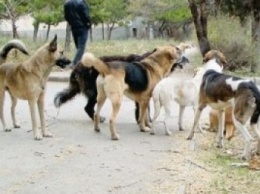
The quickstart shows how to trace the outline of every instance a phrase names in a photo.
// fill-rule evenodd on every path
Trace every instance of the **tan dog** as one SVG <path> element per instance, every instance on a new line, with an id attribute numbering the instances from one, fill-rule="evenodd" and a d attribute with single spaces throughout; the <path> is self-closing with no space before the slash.
<path id="1" fill-rule="evenodd" d="M 98 93 L 97 100 L 97 108 L 94 119 L 95 123 L 94 130 L 100 131 L 99 125 L 100 121 L 100 111 L 107 97 L 111 100 L 113 111 L 110 120 L 110 128 L 112 140 L 118 140 L 119 136 L 116 131 L 115 125 L 115 121 L 121 105 L 123 96 L 124 94 L 134 101 L 138 102 L 140 109 L 139 125 L 141 131 L 147 131 L 151 129 L 144 124 L 147 117 L 147 108 L 154 86 L 164 77 L 169 73 L 174 63 L 179 62 L 182 58 L 182 52 L 179 48 L 172 46 L 162 46 L 155 49 L 153 53 L 140 62 L 129 63 L 123 62 L 115 62 L 105 63 L 90 53 L 85 53 L 82 58 L 82 65 L 89 67 L 94 67 L 100 74 L 97 80 L 97 89 Z"/>
<path id="2" fill-rule="evenodd" d="M 232 117 L 233 106 L 229 106 L 229 107 L 225 109 L 225 136 L 227 140 L 231 140 L 234 136 L 234 132 L 235 128 Z M 218 115 L 218 111 L 214 109 L 211 109 L 209 114 L 209 118 L 210 124 L 209 131 L 214 132 L 216 132 L 218 130 L 219 122 Z"/>
<path id="3" fill-rule="evenodd" d="M 47 43 L 36 51 L 27 61 L 17 64 L 11 64 L 5 63 L 0 66 L 0 117 L 3 127 L 5 131 L 11 131 L 11 129 L 7 127 L 4 118 L 4 111 L 3 111 L 5 91 L 8 91 L 11 97 L 12 101 L 11 113 L 14 127 L 16 128 L 20 127 L 16 120 L 15 113 L 15 107 L 17 103 L 17 99 L 28 100 L 31 115 L 32 127 L 34 134 L 34 138 L 37 140 L 41 140 L 43 136 L 46 137 L 52 137 L 52 134 L 47 130 L 45 125 L 44 110 L 44 96 L 46 84 L 49 75 L 53 66 L 56 65 L 63 67 L 71 62 L 64 57 L 62 51 L 58 50 L 57 41 L 57 35 L 55 38 L 49 43 Z M 36 104 L 37 104 L 40 117 L 42 133 L 39 131 L 36 120 Z M 6 56 L 5 56 L 1 55 L 4 60 Z"/>

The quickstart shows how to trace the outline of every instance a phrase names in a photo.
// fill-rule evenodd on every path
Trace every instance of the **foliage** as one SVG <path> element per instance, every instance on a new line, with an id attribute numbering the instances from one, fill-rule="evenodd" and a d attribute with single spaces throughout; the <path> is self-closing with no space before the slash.
<path id="1" fill-rule="evenodd" d="M 151 22 L 158 21 L 158 20 L 162 21 L 171 22 L 181 22 L 186 21 L 186 20 L 191 18 L 190 10 L 186 1 L 178 0 L 175 1 L 169 0 L 154 1 L 148 0 L 130 0 L 130 5 L 129 10 L 133 16 L 141 16 L 146 18 Z"/>
<path id="2" fill-rule="evenodd" d="M 50 25 L 56 25 L 60 22 L 64 20 L 63 13 L 63 3 L 62 5 L 61 1 L 45 0 L 46 1 L 38 0 L 33 0 L 32 4 L 31 5 L 32 15 L 34 18 L 36 23 L 44 23 Z"/>
<path id="3" fill-rule="evenodd" d="M 27 0 L 1 0 L 0 3 L 0 18 L 3 19 L 10 19 L 14 18 L 16 19 L 23 15 L 24 15 L 29 11 L 28 8 L 28 4 L 29 4 Z"/>
<path id="4" fill-rule="evenodd" d="M 220 7 L 224 13 L 227 13 L 232 16 L 236 16 L 239 17 L 240 21 L 245 21 L 246 18 L 249 14 L 250 16 L 251 8 L 250 1 L 238 0 L 222 0 L 220 4 Z"/>
<path id="5" fill-rule="evenodd" d="M 250 31 L 247 31 L 247 28 L 242 27 L 238 18 L 230 17 L 226 15 L 219 14 L 217 17 L 211 17 L 208 26 L 208 37 L 211 44 L 212 49 L 216 49 L 222 51 L 227 57 L 229 65 L 228 69 L 233 71 L 236 70 L 240 70 L 246 68 L 249 70 L 252 62 L 253 49 L 251 45 L 251 40 Z"/>

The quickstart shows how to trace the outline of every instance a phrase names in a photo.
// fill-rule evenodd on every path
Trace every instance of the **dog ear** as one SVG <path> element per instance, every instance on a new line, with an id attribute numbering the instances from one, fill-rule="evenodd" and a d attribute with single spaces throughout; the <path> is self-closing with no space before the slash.
<path id="1" fill-rule="evenodd" d="M 54 39 L 50 42 L 48 50 L 50 51 L 48 52 L 55 52 L 57 49 L 57 36 L 56 33 Z"/>

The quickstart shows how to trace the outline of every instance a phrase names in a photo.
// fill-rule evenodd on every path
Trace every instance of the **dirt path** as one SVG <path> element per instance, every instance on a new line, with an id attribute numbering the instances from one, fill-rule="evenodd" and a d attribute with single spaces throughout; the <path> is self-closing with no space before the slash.
<path id="1" fill-rule="evenodd" d="M 121 193 L 175 193 L 179 194 L 188 193 L 218 193 L 224 191 L 237 191 L 229 193 L 238 193 L 237 188 L 231 185 L 223 186 L 223 180 L 218 180 L 219 175 L 223 174 L 222 161 L 225 161 L 224 166 L 228 167 L 225 154 L 222 159 L 222 152 L 213 148 L 214 134 L 209 133 L 205 134 L 196 133 L 195 141 L 187 141 L 186 137 L 193 121 L 193 113 L 192 108 L 188 108 L 185 113 L 184 126 L 186 131 L 182 132 L 178 131 L 177 122 L 178 109 L 176 104 L 173 105 L 173 111 L 171 128 L 173 135 L 169 137 L 164 135 L 163 124 L 158 122 L 154 136 L 139 131 L 134 119 L 134 103 L 126 98 L 121 108 L 117 123 L 119 133 L 121 137 L 120 141 L 111 141 L 107 122 L 103 123 L 101 133 L 94 133 L 93 124 L 84 113 L 85 100 L 81 95 L 61 108 L 57 117 L 57 111 L 53 106 L 52 100 L 55 94 L 66 86 L 66 84 L 49 82 L 47 91 L 46 106 L 47 122 L 51 131 L 55 134 L 55 137 L 41 141 L 33 141 L 29 114 L 27 103 L 20 101 L 17 109 L 22 128 L 14 130 L 10 133 L 0 132 L 0 140 L 1 144 L 0 151 L 1 158 L 0 163 L 0 187 L 1 193 L 17 193 L 21 194 L 48 193 Z M 108 118 L 111 108 L 107 101 L 101 113 Z M 252 185 L 259 183 L 259 177 L 251 172 L 243 172 L 247 177 L 251 175 L 258 178 Z M 10 115 L 8 109 L 10 102 L 7 98 L 6 109 L 6 116 L 10 123 Z M 229 177 L 228 182 L 237 180 Z M 207 117 L 206 110 L 204 116 L 205 122 Z M 159 121 L 163 118 L 162 112 Z M 231 147 L 237 146 L 230 144 Z M 216 158 L 217 162 L 213 162 Z"/>

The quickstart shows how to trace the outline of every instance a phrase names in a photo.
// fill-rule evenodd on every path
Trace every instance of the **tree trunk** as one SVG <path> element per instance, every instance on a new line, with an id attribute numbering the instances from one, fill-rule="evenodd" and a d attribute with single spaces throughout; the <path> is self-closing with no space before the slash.
<path id="1" fill-rule="evenodd" d="M 40 23 L 39 22 L 35 22 L 34 25 L 33 39 L 34 42 L 37 42 L 37 37 Z"/>
<path id="2" fill-rule="evenodd" d="M 49 23 L 47 26 L 46 40 L 46 43 L 48 41 L 49 37 L 50 30 L 51 26 Z"/>
<path id="3" fill-rule="evenodd" d="M 71 29 L 69 24 L 67 22 L 66 28 L 65 43 L 65 51 L 70 52 L 71 50 L 71 43 L 70 45 L 71 41 Z"/>
<path id="4" fill-rule="evenodd" d="M 208 15 L 206 7 L 206 0 L 199 0 L 199 1 L 200 2 L 196 4 L 197 1 L 195 0 L 188 0 L 194 23 L 196 31 L 197 38 L 199 43 L 201 53 L 203 56 L 210 50 L 210 46 L 209 41 L 207 35 L 207 17 Z"/>
<path id="5" fill-rule="evenodd" d="M 102 40 L 105 40 L 105 29 L 103 21 L 102 24 Z"/>
<path id="6" fill-rule="evenodd" d="M 89 30 L 90 43 L 91 42 L 93 42 L 93 36 L 92 25 Z"/>
<path id="7" fill-rule="evenodd" d="M 254 59 L 251 66 L 251 72 L 260 72 L 260 59 L 259 55 L 260 51 L 260 4 L 259 0 L 255 0 L 253 4 L 253 10 L 252 27 L 252 42 L 255 46 L 254 53 Z"/>
<path id="8" fill-rule="evenodd" d="M 108 31 L 107 36 L 107 40 L 111 40 L 112 35 L 112 31 L 114 28 L 115 23 L 112 23 L 111 26 L 108 24 L 107 25 L 107 33 Z"/>
<path id="9" fill-rule="evenodd" d="M 12 18 L 11 20 L 12 26 L 13 38 L 20 38 L 18 36 L 16 24 L 15 25 L 16 21 L 15 18 Z"/>

